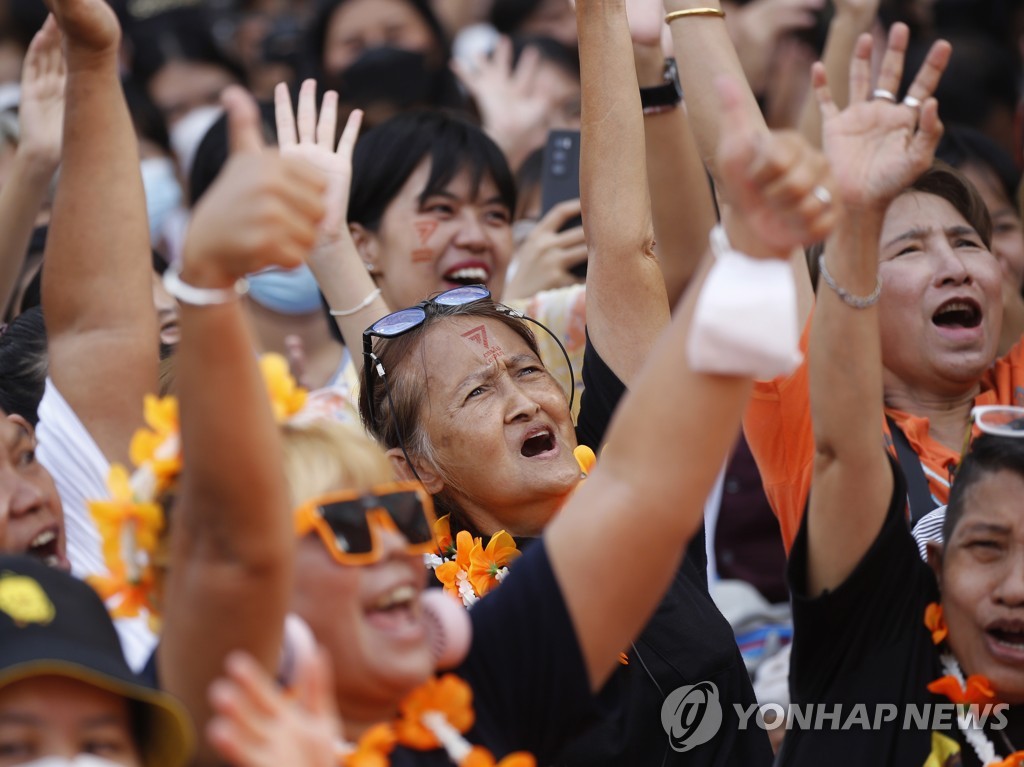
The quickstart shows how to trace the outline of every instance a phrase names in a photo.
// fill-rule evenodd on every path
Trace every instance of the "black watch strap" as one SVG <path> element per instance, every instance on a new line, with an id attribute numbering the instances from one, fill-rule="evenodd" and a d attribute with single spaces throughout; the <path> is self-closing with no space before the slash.
<path id="1" fill-rule="evenodd" d="M 639 89 L 641 98 L 641 104 L 644 109 L 674 106 L 682 101 L 682 91 L 678 77 L 678 73 L 674 59 L 668 59 L 665 66 L 664 81 L 661 85 Z"/>

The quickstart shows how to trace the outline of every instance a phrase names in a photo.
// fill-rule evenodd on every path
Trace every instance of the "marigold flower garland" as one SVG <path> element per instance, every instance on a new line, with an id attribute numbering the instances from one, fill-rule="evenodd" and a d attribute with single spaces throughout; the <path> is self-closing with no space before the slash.
<path id="1" fill-rule="evenodd" d="M 930 683 L 927 688 L 930 692 L 947 697 L 957 705 L 957 723 L 966 740 L 972 747 L 984 767 L 1018 767 L 1024 763 L 1024 751 L 1017 750 L 1003 760 L 996 754 L 995 746 L 975 719 L 975 713 L 971 706 L 988 705 L 996 702 L 994 689 L 989 679 L 979 674 L 969 676 L 966 680 L 955 656 L 947 650 L 940 654 L 940 659 L 946 675 Z M 926 607 L 924 623 L 932 634 L 933 643 L 940 646 L 948 636 L 948 628 L 944 620 L 942 605 L 932 602 Z"/>
<path id="2" fill-rule="evenodd" d="M 159 605 L 156 596 L 158 584 L 154 559 L 166 522 L 163 508 L 157 499 L 174 486 L 183 466 L 177 399 L 171 396 L 160 398 L 148 394 L 144 401 L 144 418 L 146 425 L 134 434 L 129 447 L 129 457 L 136 470 L 130 474 L 122 464 L 112 464 L 107 481 L 110 499 L 88 501 L 88 506 L 102 540 L 102 551 L 109 573 L 90 575 L 87 580 L 103 599 L 114 618 L 127 618 L 147 614 L 154 629 L 158 628 Z M 306 393 L 290 375 L 287 361 L 279 355 L 267 354 L 260 359 L 260 365 L 275 417 L 280 423 L 297 414 L 305 403 Z"/>
<path id="3" fill-rule="evenodd" d="M 461 736 L 473 726 L 475 716 L 472 706 L 472 691 L 468 683 L 454 675 L 449 674 L 428 681 L 405 698 L 400 705 L 398 719 L 393 723 L 377 725 L 366 732 L 357 744 L 339 743 L 337 751 L 338 767 L 386 767 L 389 763 L 388 756 L 399 744 L 418 751 L 427 751 L 443 748 L 453 762 L 460 767 L 536 767 L 534 756 L 524 752 L 513 753 L 497 762 L 488 749 L 472 745 Z"/>
<path id="4" fill-rule="evenodd" d="M 495 588 L 508 574 L 510 565 L 521 555 L 512 536 L 503 529 L 492 535 L 485 547 L 481 537 L 474 538 L 468 531 L 460 531 L 452 541 L 449 516 L 445 515 L 437 520 L 434 531 L 439 553 L 425 555 L 425 563 L 443 585 L 446 592 L 460 599 L 467 608 L 472 607 L 477 601 Z M 573 451 L 581 470 L 581 482 L 596 464 L 596 457 L 589 447 L 581 445 Z"/>

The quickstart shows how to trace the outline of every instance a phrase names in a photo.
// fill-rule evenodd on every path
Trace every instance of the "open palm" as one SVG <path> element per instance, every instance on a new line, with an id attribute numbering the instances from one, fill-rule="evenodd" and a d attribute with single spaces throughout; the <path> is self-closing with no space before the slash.
<path id="1" fill-rule="evenodd" d="M 362 119 L 362 112 L 358 110 L 352 112 L 336 147 L 335 142 L 338 112 L 338 94 L 331 90 L 324 95 L 319 115 L 316 106 L 316 81 L 306 79 L 300 89 L 297 113 L 293 108 L 287 85 L 280 83 L 275 90 L 275 110 L 279 147 L 283 156 L 300 158 L 316 167 L 326 176 L 328 185 L 325 196 L 326 214 L 320 228 L 320 244 L 335 241 L 347 225 L 347 214 L 352 174 L 352 156 Z"/>
<path id="2" fill-rule="evenodd" d="M 841 112 L 832 100 L 823 66 L 816 63 L 811 78 L 823 117 L 823 147 L 829 159 L 841 198 L 849 208 L 884 207 L 931 165 L 942 132 L 937 103 L 932 96 L 947 63 L 951 49 L 948 43 L 941 41 L 934 44 L 902 103 L 895 102 L 894 95 L 899 85 L 909 33 L 905 25 L 895 24 L 892 29 L 877 84 L 869 101 L 871 37 L 865 34 L 857 43 L 850 72 L 850 105 Z"/>

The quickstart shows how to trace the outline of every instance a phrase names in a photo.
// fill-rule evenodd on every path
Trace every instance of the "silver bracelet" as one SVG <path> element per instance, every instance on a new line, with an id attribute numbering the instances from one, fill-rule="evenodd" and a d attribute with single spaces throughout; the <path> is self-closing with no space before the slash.
<path id="1" fill-rule="evenodd" d="M 176 265 L 170 265 L 163 274 L 163 285 L 167 292 L 180 303 L 195 306 L 209 306 L 225 304 L 236 301 L 248 291 L 248 283 L 244 278 L 238 279 L 232 288 L 201 288 L 188 284 L 180 278 L 180 268 Z"/>
<path id="2" fill-rule="evenodd" d="M 329 314 L 334 317 L 344 317 L 353 315 L 366 308 L 378 297 L 381 295 L 381 289 L 377 288 L 368 295 L 357 305 L 351 309 L 341 310 L 330 309 Z"/>
<path id="3" fill-rule="evenodd" d="M 876 287 L 869 296 L 858 296 L 850 293 L 838 285 L 826 267 L 824 254 L 820 254 L 818 260 L 819 272 L 826 285 L 837 294 L 842 301 L 849 306 L 856 309 L 863 309 L 874 305 L 879 299 L 882 286 L 880 274 L 877 278 Z"/>

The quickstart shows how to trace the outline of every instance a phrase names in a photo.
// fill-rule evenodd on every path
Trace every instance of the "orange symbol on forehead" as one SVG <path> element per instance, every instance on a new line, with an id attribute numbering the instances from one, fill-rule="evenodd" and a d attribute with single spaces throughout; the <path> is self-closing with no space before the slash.
<path id="1" fill-rule="evenodd" d="M 437 221 L 424 221 L 420 222 L 415 222 L 414 226 L 419 236 L 420 245 L 425 245 L 431 236 L 436 230 L 438 226 Z"/>
<path id="2" fill-rule="evenodd" d="M 485 350 L 489 350 L 491 348 L 489 344 L 485 326 L 482 324 L 462 334 L 463 337 L 482 346 Z"/>

